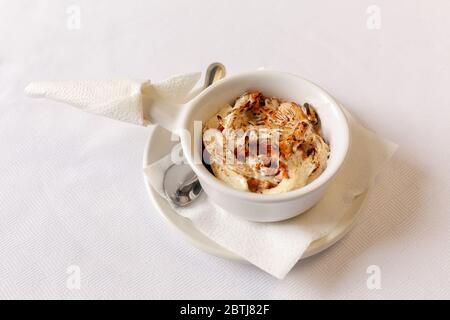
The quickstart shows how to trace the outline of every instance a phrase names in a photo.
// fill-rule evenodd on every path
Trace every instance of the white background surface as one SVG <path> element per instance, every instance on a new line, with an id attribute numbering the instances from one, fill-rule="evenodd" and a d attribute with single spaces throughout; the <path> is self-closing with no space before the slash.
<path id="1" fill-rule="evenodd" d="M 450 298 L 450 155 L 448 139 L 450 132 L 450 38 L 449 1 L 433 1 L 198 1 L 34 1 L 0 0 L 0 298 L 376 298 Z M 326 88 L 347 106 L 368 127 L 400 145 L 394 161 L 379 178 L 366 210 L 361 214 L 355 227 L 341 242 L 325 252 L 298 264 L 284 280 L 280 281 L 249 265 L 244 265 L 209 256 L 188 244 L 166 224 L 149 202 L 143 179 L 141 161 L 149 130 L 83 113 L 68 106 L 44 100 L 34 100 L 24 97 L 23 88 L 29 81 L 40 80 L 135 78 L 159 80 L 175 73 L 204 70 L 209 63 L 216 60 L 225 63 L 230 74 L 263 66 L 300 74 Z M 66 9 L 72 3 L 81 7 L 81 29 L 68 30 Z M 378 265 L 381 271 L 381 290 L 369 290 L 366 285 L 369 265 Z M 367 7 L 374 4 L 381 8 L 381 29 L 367 29 Z M 67 289 L 67 267 L 78 265 L 81 271 L 81 289 Z"/>

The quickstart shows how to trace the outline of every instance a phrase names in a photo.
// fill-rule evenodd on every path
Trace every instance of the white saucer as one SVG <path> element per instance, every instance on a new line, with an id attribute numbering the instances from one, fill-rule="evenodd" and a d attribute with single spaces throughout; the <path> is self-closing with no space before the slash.
<path id="1" fill-rule="evenodd" d="M 166 199 L 162 197 L 152 188 L 145 175 L 144 175 L 147 188 L 151 201 L 163 217 L 184 237 L 195 246 L 202 250 L 219 257 L 225 258 L 238 261 L 245 261 L 245 260 L 217 244 L 198 231 L 189 220 L 179 215 L 171 208 Z M 364 204 L 367 197 L 368 191 L 366 191 L 355 200 L 336 227 L 327 235 L 312 242 L 301 258 L 303 259 L 318 253 L 328 248 L 342 238 L 351 228 L 360 209 Z M 173 146 L 179 142 L 171 141 L 171 133 L 160 126 L 153 126 L 144 155 L 143 164 L 144 168 L 168 154 Z"/>

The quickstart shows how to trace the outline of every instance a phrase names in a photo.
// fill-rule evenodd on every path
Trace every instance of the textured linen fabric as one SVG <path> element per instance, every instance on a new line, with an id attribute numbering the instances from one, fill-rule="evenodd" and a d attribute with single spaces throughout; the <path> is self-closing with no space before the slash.
<path id="1" fill-rule="evenodd" d="M 294 299 L 317 298 L 450 298 L 450 187 L 450 151 L 448 147 L 450 108 L 448 86 L 450 82 L 448 1 L 301 1 L 111 1 L 5 0 L 0 2 L 0 269 L 0 298 L 255 298 Z M 325 252 L 298 263 L 282 281 L 254 267 L 210 256 L 193 247 L 166 224 L 149 202 L 142 175 L 142 157 L 150 128 L 144 128 L 88 114 L 59 103 L 28 98 L 23 95 L 25 86 L 32 81 L 49 80 L 115 79 L 119 78 L 162 80 L 173 74 L 203 70 L 212 61 L 224 62 L 231 74 L 264 66 L 296 73 L 324 87 L 347 107 L 365 127 L 400 145 L 389 167 L 376 179 L 376 185 L 354 227 L 346 237 Z M 372 4 L 378 6 L 381 14 L 380 29 L 368 29 L 367 22 Z M 369 289 L 367 282 L 371 265 L 379 266 L 381 289 Z M 81 273 L 80 289 L 68 288 L 71 266 L 78 266 Z M 80 7 L 80 29 L 67 28 L 73 5 Z"/>

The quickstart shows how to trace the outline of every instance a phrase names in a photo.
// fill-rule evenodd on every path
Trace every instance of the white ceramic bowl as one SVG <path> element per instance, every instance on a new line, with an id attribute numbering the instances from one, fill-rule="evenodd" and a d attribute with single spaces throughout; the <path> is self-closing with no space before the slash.
<path id="1" fill-rule="evenodd" d="M 349 144 L 349 130 L 346 118 L 338 103 L 331 96 L 318 86 L 302 78 L 292 74 L 276 71 L 260 70 L 237 75 L 226 78 L 215 83 L 177 111 L 177 116 L 169 126 L 181 129 L 180 134 L 184 154 L 188 162 L 197 175 L 204 190 L 212 201 L 229 212 L 248 220 L 262 222 L 269 222 L 285 220 L 295 216 L 309 209 L 319 200 L 345 160 Z M 231 102 L 247 90 L 258 90 L 267 96 L 273 96 L 303 104 L 307 102 L 314 106 L 320 118 L 322 124 L 323 136 L 330 145 L 330 157 L 325 170 L 319 177 L 304 187 L 284 193 L 266 195 L 240 191 L 232 188 L 216 178 L 200 161 L 202 154 L 202 141 L 194 141 L 194 121 L 200 121 L 204 122 L 210 118 L 224 105 Z"/>

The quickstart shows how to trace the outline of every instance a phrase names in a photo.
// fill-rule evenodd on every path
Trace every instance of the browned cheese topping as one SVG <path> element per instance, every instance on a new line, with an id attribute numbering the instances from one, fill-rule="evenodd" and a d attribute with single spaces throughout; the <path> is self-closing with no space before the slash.
<path id="1" fill-rule="evenodd" d="M 216 129 L 222 137 L 204 135 L 203 142 L 210 158 L 212 171 L 217 178 L 236 189 L 259 193 L 278 193 L 285 192 L 299 188 L 309 183 L 320 175 L 325 169 L 330 150 L 328 145 L 321 136 L 320 120 L 313 107 L 307 103 L 300 105 L 294 102 L 283 101 L 274 97 L 266 97 L 260 92 L 255 91 L 246 93 L 237 99 L 233 106 L 229 105 L 224 107 L 206 123 L 203 129 L 204 133 L 210 129 Z"/>

